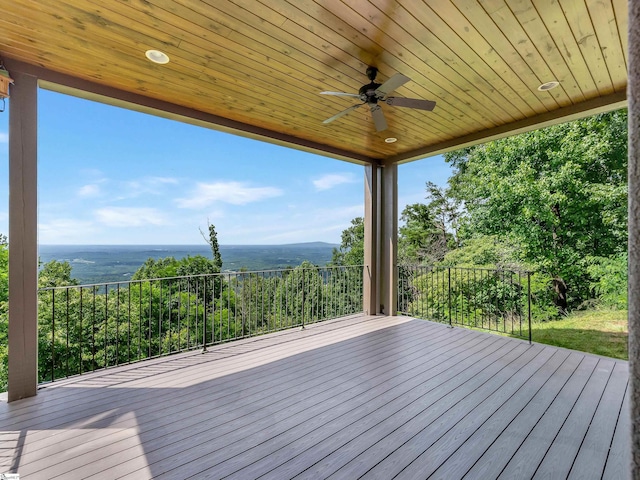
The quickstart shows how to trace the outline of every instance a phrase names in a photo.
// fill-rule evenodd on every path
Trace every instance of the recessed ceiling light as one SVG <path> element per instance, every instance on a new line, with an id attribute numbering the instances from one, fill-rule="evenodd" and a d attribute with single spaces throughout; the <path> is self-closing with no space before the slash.
<path id="1" fill-rule="evenodd" d="M 557 81 L 550 81 L 540 85 L 537 89 L 540 91 L 547 91 L 557 87 L 560 83 Z"/>
<path id="2" fill-rule="evenodd" d="M 145 52 L 145 56 L 151 61 L 158 64 L 167 64 L 170 60 L 167 54 L 158 50 L 150 49 Z"/>
<path id="3" fill-rule="evenodd" d="M 385 141 L 387 143 L 395 143 L 397 140 L 397 138 L 393 137 L 388 137 L 390 138 L 386 138 Z"/>

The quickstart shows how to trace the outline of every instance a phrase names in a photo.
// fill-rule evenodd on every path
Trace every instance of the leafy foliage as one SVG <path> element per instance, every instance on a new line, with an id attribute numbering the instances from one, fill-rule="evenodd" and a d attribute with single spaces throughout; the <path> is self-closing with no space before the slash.
<path id="1" fill-rule="evenodd" d="M 445 157 L 454 166 L 454 174 L 450 180 L 450 194 L 465 205 L 464 230 L 467 236 L 482 235 L 496 235 L 518 245 L 523 260 L 531 264 L 550 278 L 550 282 L 556 289 L 556 302 L 560 297 L 559 289 L 566 284 L 566 300 L 558 303 L 560 309 L 578 305 L 589 297 L 589 283 L 583 260 L 586 256 L 608 257 L 626 250 L 626 218 L 627 116 L 625 111 L 617 111 L 504 139 L 450 154 Z"/>
<path id="2" fill-rule="evenodd" d="M 39 292 L 39 373 L 41 381 L 54 380 L 65 376 L 172 353 L 259 334 L 361 311 L 362 269 L 357 267 L 339 267 L 320 269 L 307 262 L 285 271 L 220 273 L 214 261 L 198 256 L 177 260 L 171 257 L 159 260 L 148 259 L 136 273 L 134 281 L 82 287 L 68 277 L 71 268 L 67 262 L 49 262 L 41 270 L 43 288 Z M 68 287 L 60 287 L 67 281 Z"/>
<path id="3" fill-rule="evenodd" d="M 364 265 L 364 219 L 361 217 L 356 217 L 351 222 L 351 226 L 344 230 L 341 237 L 341 244 L 338 250 L 334 248 L 331 263 L 333 265 Z"/>
<path id="4" fill-rule="evenodd" d="M 589 257 L 586 259 L 588 264 L 586 269 L 591 279 L 590 286 L 593 289 L 594 297 L 598 299 L 599 305 L 606 308 L 623 309 L 627 309 L 628 298 L 627 281 L 628 259 L 627 252 L 623 252 L 611 257 Z"/>

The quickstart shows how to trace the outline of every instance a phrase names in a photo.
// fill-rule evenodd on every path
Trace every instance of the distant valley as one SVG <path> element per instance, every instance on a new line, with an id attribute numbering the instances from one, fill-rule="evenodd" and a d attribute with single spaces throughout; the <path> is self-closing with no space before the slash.
<path id="1" fill-rule="evenodd" d="M 159 259 L 172 256 L 178 259 L 188 256 L 202 255 L 211 258 L 211 251 L 209 245 L 39 245 L 39 253 L 41 264 L 51 260 L 68 261 L 72 267 L 72 276 L 83 284 L 128 281 L 135 271 L 149 258 Z M 294 267 L 306 260 L 317 265 L 324 265 L 332 259 L 332 250 L 340 245 L 321 242 L 311 242 L 282 245 L 221 245 L 220 250 L 223 260 L 223 271 L 236 271 L 242 269 L 252 271 Z"/>

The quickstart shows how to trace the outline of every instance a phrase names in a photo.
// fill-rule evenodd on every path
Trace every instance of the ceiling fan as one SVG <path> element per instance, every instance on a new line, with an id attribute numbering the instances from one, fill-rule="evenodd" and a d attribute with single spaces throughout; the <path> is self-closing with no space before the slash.
<path id="1" fill-rule="evenodd" d="M 365 104 L 369 106 L 376 129 L 379 132 L 387 129 L 388 127 L 384 114 L 378 102 L 381 101 L 393 106 L 412 108 L 431 111 L 435 108 L 436 102 L 428 100 L 397 97 L 390 97 L 387 95 L 410 80 L 410 78 L 400 73 L 394 75 L 385 82 L 381 84 L 374 82 L 379 70 L 375 67 L 369 66 L 365 72 L 371 83 L 365 85 L 360 88 L 358 94 L 324 91 L 319 94 L 327 95 L 342 96 L 359 98 L 363 102 L 352 106 L 342 111 L 323 121 L 324 124 L 328 124 Z"/>

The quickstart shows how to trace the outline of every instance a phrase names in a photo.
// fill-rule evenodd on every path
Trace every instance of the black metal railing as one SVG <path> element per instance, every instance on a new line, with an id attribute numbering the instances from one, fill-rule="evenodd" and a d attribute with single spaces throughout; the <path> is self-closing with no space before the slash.
<path id="1" fill-rule="evenodd" d="M 41 382 L 50 381 L 99 369 L 206 347 L 215 344 L 305 325 L 362 311 L 363 267 L 301 267 L 291 269 L 213 274 L 87 285 L 44 288 L 39 290 L 39 370 Z"/>
<path id="2" fill-rule="evenodd" d="M 398 265 L 398 310 L 399 314 L 446 323 L 502 332 L 527 338 L 531 343 L 531 273 L 527 271 L 497 269 L 429 266 Z"/>

